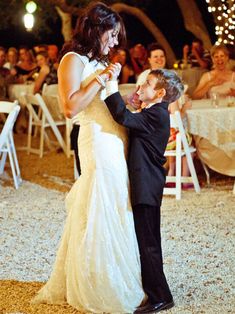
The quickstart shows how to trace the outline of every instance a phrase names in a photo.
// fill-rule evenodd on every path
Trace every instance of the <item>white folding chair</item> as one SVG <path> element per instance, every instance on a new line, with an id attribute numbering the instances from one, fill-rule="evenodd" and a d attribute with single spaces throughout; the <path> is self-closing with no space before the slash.
<path id="1" fill-rule="evenodd" d="M 0 134 L 0 174 L 2 174 L 4 170 L 5 165 L 7 156 L 8 155 L 12 172 L 15 187 L 17 190 L 22 181 L 17 157 L 14 143 L 13 134 L 13 128 L 18 115 L 20 110 L 20 106 L 18 105 L 18 101 L 11 102 L 5 101 L 0 101 L 0 112 L 8 115 L 5 122 L 2 130 Z"/>
<path id="2" fill-rule="evenodd" d="M 44 146 L 44 139 L 50 149 L 53 142 L 49 137 L 46 131 L 46 128 L 51 128 L 59 144 L 62 148 L 65 153 L 67 149 L 63 138 L 58 128 L 58 126 L 66 125 L 66 121 L 61 113 L 57 114 L 58 108 L 58 104 L 55 102 L 51 102 L 49 101 L 46 103 L 43 98 L 40 94 L 33 95 L 29 94 L 24 95 L 26 105 L 29 111 L 28 141 L 27 146 L 27 150 L 28 154 L 32 152 L 37 154 L 41 157 L 43 156 Z M 32 127 L 34 126 L 40 129 L 40 143 L 39 148 L 32 148 Z"/>
<path id="3" fill-rule="evenodd" d="M 192 146 L 189 146 L 182 121 L 179 110 L 174 113 L 170 115 L 170 120 L 171 128 L 175 128 L 179 131 L 176 136 L 176 150 L 167 150 L 164 155 L 167 157 L 171 156 L 176 158 L 176 176 L 166 176 L 166 182 L 175 182 L 175 187 L 169 188 L 171 187 L 164 187 L 164 194 L 167 195 L 172 194 L 170 195 L 175 195 L 177 200 L 181 200 L 181 183 L 192 182 L 195 190 L 198 194 L 200 192 L 200 188 L 192 157 L 191 154 L 196 151 L 196 148 Z M 187 177 L 182 177 L 181 173 L 181 169 L 182 159 L 183 156 L 186 156 L 187 161 L 191 176 Z"/>
<path id="4" fill-rule="evenodd" d="M 54 84 L 48 85 L 45 83 L 44 83 L 42 91 L 42 95 L 46 103 L 49 102 L 51 102 L 52 98 L 56 99 L 58 105 L 57 107 L 59 111 L 58 113 L 62 116 L 64 117 L 63 110 L 59 97 L 58 92 L 58 84 Z M 70 148 L 70 134 L 72 126 L 70 119 L 66 118 L 65 117 L 66 123 L 66 142 L 66 154 L 68 158 L 72 155 L 73 155 L 73 151 Z"/>
<path id="5" fill-rule="evenodd" d="M 45 83 L 44 82 L 42 89 L 42 95 L 58 95 L 58 84 L 52 84 L 48 85 Z"/>

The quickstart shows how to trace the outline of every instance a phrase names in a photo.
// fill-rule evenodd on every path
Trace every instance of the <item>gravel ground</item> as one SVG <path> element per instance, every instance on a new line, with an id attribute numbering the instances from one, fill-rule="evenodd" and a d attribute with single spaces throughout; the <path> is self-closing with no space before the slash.
<path id="1" fill-rule="evenodd" d="M 49 313 L 79 313 L 68 306 L 30 305 L 29 301 L 50 274 L 66 214 L 64 204 L 64 198 L 73 181 L 73 161 L 62 154 L 50 153 L 40 160 L 32 155 L 28 156 L 23 152 L 19 152 L 23 180 L 23 185 L 16 191 L 12 186 L 12 181 L 6 173 L 0 180 L 0 221 L 1 225 L 0 250 L 0 313 L 8 314 Z M 235 197 L 232 193 L 233 180 L 223 176 L 215 176 L 210 187 L 203 186 L 201 193 L 197 195 L 192 191 L 183 192 L 182 200 L 177 202 L 172 196 L 164 197 L 162 209 L 162 235 L 165 271 L 177 305 L 166 313 L 181 313 L 185 314 L 196 313 L 235 313 L 235 268 L 234 264 L 235 206 Z M 29 170 L 32 163 L 36 163 L 36 170 Z"/>

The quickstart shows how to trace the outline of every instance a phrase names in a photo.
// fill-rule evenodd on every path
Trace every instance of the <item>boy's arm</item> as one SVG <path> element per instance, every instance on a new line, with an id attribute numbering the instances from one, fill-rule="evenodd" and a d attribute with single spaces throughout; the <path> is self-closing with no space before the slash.
<path id="1" fill-rule="evenodd" d="M 155 129 L 155 127 L 158 123 L 158 119 L 157 110 L 151 110 L 149 109 L 144 112 L 137 113 L 133 113 L 129 111 L 126 107 L 125 103 L 118 91 L 111 94 L 104 100 L 111 114 L 115 121 L 124 126 L 131 129 L 135 129 L 147 133 L 152 133 Z"/>

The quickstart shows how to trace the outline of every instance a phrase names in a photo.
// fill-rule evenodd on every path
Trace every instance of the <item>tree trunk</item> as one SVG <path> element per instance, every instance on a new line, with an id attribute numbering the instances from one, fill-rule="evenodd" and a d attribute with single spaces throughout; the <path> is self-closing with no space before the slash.
<path id="1" fill-rule="evenodd" d="M 166 52 L 167 58 L 167 63 L 169 67 L 173 67 L 172 66 L 176 59 L 175 55 L 170 45 L 165 37 L 158 27 L 153 23 L 143 11 L 135 7 L 131 6 L 121 3 L 116 3 L 111 6 L 114 11 L 126 13 L 134 16 L 141 21 L 146 28 L 153 36 L 157 42 L 161 45 L 162 45 Z"/>
<path id="2" fill-rule="evenodd" d="M 62 26 L 61 31 L 65 42 L 71 40 L 72 36 L 72 18 L 70 13 L 66 13 L 62 11 L 59 7 L 56 6 L 56 9 L 60 17 L 62 22 Z"/>
<path id="3" fill-rule="evenodd" d="M 177 0 L 177 2 L 179 6 L 183 16 L 184 20 L 185 28 L 192 33 L 198 38 L 202 40 L 206 49 L 210 49 L 212 45 L 211 42 L 207 29 L 203 21 L 202 16 L 194 0 Z"/>

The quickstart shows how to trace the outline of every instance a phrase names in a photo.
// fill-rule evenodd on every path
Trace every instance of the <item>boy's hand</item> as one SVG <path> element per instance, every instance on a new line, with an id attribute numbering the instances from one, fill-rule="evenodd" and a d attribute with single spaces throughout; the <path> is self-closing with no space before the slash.
<path id="1" fill-rule="evenodd" d="M 139 99 L 138 91 L 140 87 L 139 85 L 135 90 L 135 91 L 128 95 L 127 94 L 126 100 L 127 98 L 127 104 L 128 104 L 132 107 L 137 110 L 137 109 L 141 108 L 141 105 L 142 103 Z"/>

